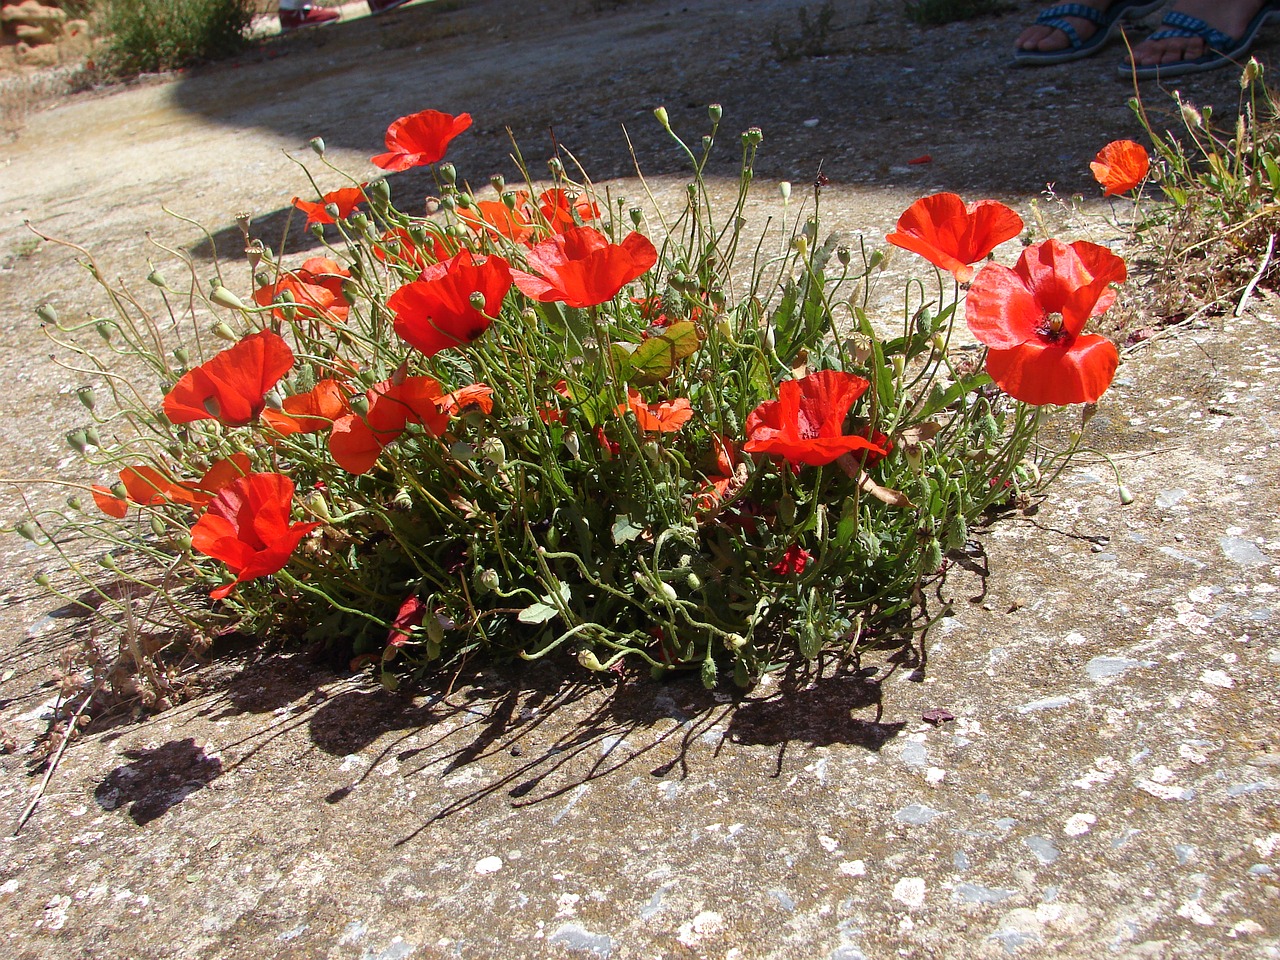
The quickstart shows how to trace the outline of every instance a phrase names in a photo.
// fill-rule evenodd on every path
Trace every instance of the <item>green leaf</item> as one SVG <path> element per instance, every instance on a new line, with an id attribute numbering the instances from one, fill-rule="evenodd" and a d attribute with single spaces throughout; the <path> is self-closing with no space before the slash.
<path id="1" fill-rule="evenodd" d="M 519 612 L 517 619 L 523 623 L 533 625 L 547 622 L 559 615 L 559 609 L 556 605 L 552 596 L 549 594 Z M 565 583 L 560 583 L 557 588 L 563 602 L 568 602 L 570 595 L 569 587 Z"/>
<path id="2" fill-rule="evenodd" d="M 979 372 L 963 378 L 944 390 L 932 393 L 919 415 L 920 419 L 925 419 L 937 412 L 947 408 L 958 399 L 968 393 L 978 390 L 992 382 L 990 376 L 984 372 Z"/>
<path id="3" fill-rule="evenodd" d="M 643 528 L 635 525 L 627 514 L 619 514 L 612 527 L 612 536 L 615 544 L 620 545 L 634 539 L 643 532 Z"/>
<path id="4" fill-rule="evenodd" d="M 650 337 L 628 354 L 623 345 L 614 344 L 615 356 L 619 360 L 622 374 L 626 381 L 640 386 L 656 384 L 670 375 L 678 362 L 696 352 L 700 342 L 696 326 L 692 321 L 680 321 L 667 328 L 661 335 Z"/>

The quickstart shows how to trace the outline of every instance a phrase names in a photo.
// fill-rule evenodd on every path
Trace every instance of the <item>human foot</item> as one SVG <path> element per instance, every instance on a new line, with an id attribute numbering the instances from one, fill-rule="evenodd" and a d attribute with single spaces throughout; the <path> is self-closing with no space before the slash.
<path id="1" fill-rule="evenodd" d="M 1262 25 L 1273 15 L 1280 17 L 1280 3 L 1246 0 L 1178 0 L 1164 19 L 1162 27 L 1133 49 L 1132 58 L 1135 71 L 1139 77 L 1173 76 L 1225 66 L 1248 51 Z M 1126 65 L 1121 71 L 1127 74 L 1130 68 Z"/>
<path id="2" fill-rule="evenodd" d="M 1024 30 L 1015 41 L 1015 62 L 1045 64 L 1066 62 L 1091 55 L 1102 47 L 1121 19 L 1140 17 L 1160 7 L 1163 0 L 1082 0 L 1082 2 L 1062 3 L 1044 10 L 1033 25 Z"/>

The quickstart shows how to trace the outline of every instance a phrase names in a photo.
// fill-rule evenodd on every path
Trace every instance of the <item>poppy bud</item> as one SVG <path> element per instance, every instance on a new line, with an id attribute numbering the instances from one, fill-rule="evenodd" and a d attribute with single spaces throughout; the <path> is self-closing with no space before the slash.
<path id="1" fill-rule="evenodd" d="M 66 440 L 69 446 L 77 452 L 83 454 L 85 453 L 87 442 L 87 437 L 84 430 L 75 430 L 66 434 Z"/>
<path id="2" fill-rule="evenodd" d="M 718 103 L 713 103 L 708 106 L 708 116 L 713 124 L 717 124 L 721 121 L 723 110 L 722 105 Z"/>
<path id="3" fill-rule="evenodd" d="M 702 138 L 702 142 L 704 150 L 709 152 L 714 143 L 714 138 L 708 135 L 704 135 Z"/>
<path id="4" fill-rule="evenodd" d="M 386 206 L 390 200 L 390 192 L 389 185 L 385 179 L 378 179 L 365 186 L 365 193 L 372 205 L 379 206 Z"/>
<path id="5" fill-rule="evenodd" d="M 220 321 L 211 328 L 213 335 L 221 339 L 231 342 L 237 342 L 240 338 L 232 328 L 223 321 Z"/>
<path id="6" fill-rule="evenodd" d="M 149 520 L 149 524 L 154 535 L 161 536 L 165 533 L 165 525 L 158 515 L 152 514 Z"/>
<path id="7" fill-rule="evenodd" d="M 179 347 L 173 351 L 174 356 L 178 363 L 184 367 L 189 364 L 190 356 L 189 350 L 184 347 Z"/>
<path id="8" fill-rule="evenodd" d="M 708 656 L 703 662 L 700 672 L 701 681 L 705 689 L 710 690 L 716 686 L 717 678 L 717 669 L 714 659 Z"/>
<path id="9" fill-rule="evenodd" d="M 85 385 L 78 388 L 76 392 L 79 400 L 88 410 L 93 411 L 96 400 L 92 386 Z"/>
<path id="10" fill-rule="evenodd" d="M 30 521 L 24 520 L 15 525 L 14 530 L 18 535 L 32 542 L 36 541 L 38 531 L 35 525 Z"/>
<path id="11" fill-rule="evenodd" d="M 1262 77 L 1263 73 L 1263 66 L 1255 57 L 1251 57 L 1241 74 L 1240 85 L 1241 89 L 1245 90 L 1254 82 Z"/>
<path id="12" fill-rule="evenodd" d="M 772 324 L 765 326 L 764 337 L 764 343 L 766 348 L 769 353 L 774 353 L 776 349 L 776 336 Z"/>
<path id="13" fill-rule="evenodd" d="M 763 135 L 762 130 L 758 127 L 751 127 L 742 134 L 741 138 L 744 145 L 749 146 L 758 146 L 763 140 Z"/>
<path id="14" fill-rule="evenodd" d="M 803 234 L 799 234 L 792 237 L 791 242 L 791 246 L 796 252 L 799 257 L 803 259 L 807 256 L 808 250 L 808 240 Z"/>
<path id="15" fill-rule="evenodd" d="M 640 226 L 643 218 L 643 214 L 640 208 L 636 207 L 632 207 L 629 211 L 629 215 L 632 222 L 636 227 Z"/>
<path id="16" fill-rule="evenodd" d="M 308 141 L 308 145 L 318 156 L 323 157 L 325 153 L 326 147 L 325 142 L 322 137 L 317 136 L 312 138 Z"/>
<path id="17" fill-rule="evenodd" d="M 565 435 L 563 440 L 565 447 L 574 459 L 578 459 L 580 450 L 580 441 L 576 431 L 568 431 Z"/>
<path id="18" fill-rule="evenodd" d="M 951 550 L 959 550 L 963 548 L 968 538 L 968 531 L 966 522 L 963 516 L 956 516 L 948 526 L 947 531 L 947 548 Z"/>
<path id="19" fill-rule="evenodd" d="M 903 374 L 905 366 L 905 359 L 902 354 L 897 354 L 892 357 L 892 364 L 894 371 L 896 377 L 900 379 Z"/>
<path id="20" fill-rule="evenodd" d="M 112 335 L 112 327 L 105 321 L 98 321 L 95 325 L 95 329 L 99 336 L 105 341 L 110 342 Z"/>
<path id="21" fill-rule="evenodd" d="M 664 130 L 670 132 L 671 130 L 668 113 L 665 107 L 660 106 L 653 111 L 655 117 Z"/>
<path id="22" fill-rule="evenodd" d="M 50 586 L 50 579 L 46 573 L 42 572 L 38 572 L 33 577 L 33 581 L 38 585 L 46 588 Z"/>
<path id="23" fill-rule="evenodd" d="M 245 306 L 242 301 L 216 278 L 210 278 L 210 294 L 209 299 L 216 304 L 233 309 L 244 310 Z"/>
<path id="24" fill-rule="evenodd" d="M 584 668 L 594 672 L 601 672 L 605 669 L 594 652 L 588 649 L 584 649 L 578 653 L 578 662 Z"/>
<path id="25" fill-rule="evenodd" d="M 1184 101 L 1181 105 L 1181 112 L 1184 123 L 1190 129 L 1198 129 L 1204 125 L 1204 116 L 1191 104 Z"/>
<path id="26" fill-rule="evenodd" d="M 788 496 L 784 496 L 778 503 L 778 517 L 781 523 L 786 527 L 790 527 L 794 524 L 796 517 L 796 505 L 795 500 Z"/>
<path id="27" fill-rule="evenodd" d="M 443 182 L 451 185 L 456 183 L 456 167 L 451 163 L 444 163 L 439 166 L 439 170 L 440 176 Z"/>
<path id="28" fill-rule="evenodd" d="M 439 615 L 433 613 L 428 615 L 425 619 L 424 625 L 429 641 L 436 644 L 442 643 L 444 636 L 444 629 Z"/>
<path id="29" fill-rule="evenodd" d="M 686 585 L 692 592 L 700 589 L 702 585 L 702 582 L 696 574 L 691 572 L 686 576 Z"/>
<path id="30" fill-rule="evenodd" d="M 1119 498 L 1122 505 L 1129 505 L 1133 503 L 1135 498 L 1131 491 L 1125 485 L 1119 485 Z"/>
<path id="31" fill-rule="evenodd" d="M 502 194 L 505 189 L 505 178 L 500 174 L 494 173 L 490 178 L 490 183 L 499 194 Z"/>
<path id="32" fill-rule="evenodd" d="M 562 161 L 557 157 L 553 157 L 548 160 L 548 166 L 553 178 L 560 179 L 563 175 L 564 170 Z"/>
<path id="33" fill-rule="evenodd" d="M 923 550 L 921 568 L 927 575 L 936 572 L 943 563 L 943 555 L 941 545 L 936 538 L 930 538 Z"/>
<path id="34" fill-rule="evenodd" d="M 668 601 L 674 601 L 678 599 L 678 594 L 674 587 L 665 582 L 661 582 L 658 587 L 661 596 Z"/>
<path id="35" fill-rule="evenodd" d="M 792 184 L 788 181 L 783 181 L 779 183 L 779 192 L 784 205 L 790 201 L 792 189 Z"/>

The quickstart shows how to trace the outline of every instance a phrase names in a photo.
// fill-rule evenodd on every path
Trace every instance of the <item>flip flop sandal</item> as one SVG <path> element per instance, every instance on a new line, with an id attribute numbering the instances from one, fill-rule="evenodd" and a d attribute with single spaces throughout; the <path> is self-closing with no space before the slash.
<path id="1" fill-rule="evenodd" d="M 1065 34 L 1071 44 L 1067 47 L 1053 51 L 1015 50 L 1014 65 L 1049 65 L 1073 61 L 1093 55 L 1103 47 L 1122 19 L 1136 19 L 1154 11 L 1163 5 L 1164 0 L 1115 0 L 1104 12 L 1078 3 L 1066 3 L 1044 10 L 1036 19 L 1035 24 L 1055 28 Z M 1093 23 L 1097 29 L 1085 40 L 1081 40 L 1075 28 L 1063 17 L 1073 17 Z"/>
<path id="2" fill-rule="evenodd" d="M 1123 64 L 1117 70 L 1124 78 L 1151 79 L 1163 79 L 1217 69 L 1230 65 L 1239 66 L 1238 59 L 1248 52 L 1265 22 L 1272 17 L 1280 17 L 1280 2 L 1264 3 L 1239 38 L 1232 37 L 1211 27 L 1203 20 L 1175 10 L 1165 15 L 1161 23 L 1167 27 L 1150 34 L 1149 40 L 1201 37 L 1204 41 L 1208 52 L 1198 58 L 1153 65 Z"/>

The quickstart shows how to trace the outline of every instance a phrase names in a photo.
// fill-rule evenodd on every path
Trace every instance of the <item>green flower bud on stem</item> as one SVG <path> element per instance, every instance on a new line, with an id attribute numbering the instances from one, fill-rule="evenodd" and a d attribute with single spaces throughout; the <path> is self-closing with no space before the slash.
<path id="1" fill-rule="evenodd" d="M 671 128 L 668 113 L 665 107 L 660 106 L 654 109 L 653 113 L 655 117 L 664 130 L 670 132 Z"/>
<path id="2" fill-rule="evenodd" d="M 323 157 L 325 153 L 326 147 L 325 142 L 322 137 L 317 136 L 312 138 L 308 141 L 308 145 L 318 156 Z"/>
<path id="3" fill-rule="evenodd" d="M 235 294 L 223 285 L 218 278 L 210 278 L 210 301 L 221 306 L 233 309 L 244 310 L 246 306 Z"/>
<path id="4" fill-rule="evenodd" d="M 95 329 L 99 336 L 106 342 L 110 342 L 112 335 L 112 327 L 105 321 L 98 321 L 95 325 Z"/>
<path id="5" fill-rule="evenodd" d="M 211 328 L 213 335 L 221 339 L 231 342 L 237 342 L 240 338 L 230 326 L 223 321 L 219 321 Z"/>

